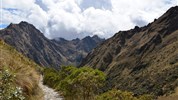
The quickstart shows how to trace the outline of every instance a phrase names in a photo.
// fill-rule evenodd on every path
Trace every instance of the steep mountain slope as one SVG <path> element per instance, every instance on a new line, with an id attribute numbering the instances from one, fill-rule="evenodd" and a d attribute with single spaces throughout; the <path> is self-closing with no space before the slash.
<path id="1" fill-rule="evenodd" d="M 39 72 L 41 69 L 39 66 L 32 61 L 25 57 L 14 49 L 5 43 L 1 40 L 0 41 L 0 91 L 1 89 L 0 98 L 2 100 L 7 100 L 10 96 L 7 95 L 11 95 L 12 96 L 12 94 L 7 94 L 9 93 L 7 92 L 12 93 L 13 89 L 13 85 L 16 85 L 14 86 L 18 87 L 22 88 L 23 94 L 23 95 L 25 98 L 25 100 L 43 100 L 43 93 L 41 89 L 40 89 L 38 85 L 40 77 Z M 8 84 L 4 82 L 4 76 L 8 81 L 9 79 Z M 19 96 L 20 93 L 18 92 L 14 92 L 16 93 L 15 95 Z M 1 88 L 5 85 L 9 86 L 5 88 L 6 89 Z M 5 97 L 7 96 L 9 97 L 4 99 L 1 98 Z M 5 91 L 5 95 L 1 95 L 4 93 Z M 18 100 L 14 98 L 13 98 L 13 100 Z M 11 99 L 8 100 L 12 100 L 12 98 Z M 2 74 L 5 73 L 7 74 Z"/>
<path id="2" fill-rule="evenodd" d="M 65 43 L 65 41 L 57 42 L 47 39 L 41 32 L 32 25 L 26 22 L 21 22 L 18 24 L 11 24 L 6 28 L 2 30 L 0 30 L 0 39 L 4 40 L 6 43 L 14 47 L 23 54 L 28 57 L 34 60 L 34 61 L 42 66 L 58 68 L 60 67 L 58 66 L 70 64 L 75 64 L 78 56 L 76 58 L 76 55 L 81 54 L 83 58 L 88 52 L 85 52 L 85 50 L 83 55 L 82 53 L 84 52 L 82 51 L 79 52 L 78 50 L 71 48 L 67 45 L 70 43 Z M 80 58 L 78 62 L 82 61 L 81 60 Z M 93 47 L 95 47 L 94 45 Z"/>
<path id="3" fill-rule="evenodd" d="M 43 66 L 53 66 L 57 67 L 61 65 L 63 61 L 63 63 L 67 62 L 67 59 L 62 55 L 60 51 L 60 47 L 59 47 L 43 36 L 43 34 L 32 25 L 27 23 L 28 22 L 22 22 L 18 24 L 10 24 L 7 28 L 0 31 L 0 38 L 2 39 L 8 44 L 14 47 L 19 51 L 28 57 L 32 59 L 37 63 Z"/>
<path id="4" fill-rule="evenodd" d="M 121 31 L 119 32 L 96 48 L 85 58 L 80 66 L 85 66 L 83 65 L 94 67 L 92 68 L 97 68 L 107 73 L 108 79 L 107 85 L 105 89 L 113 88 L 114 87 L 123 90 L 127 90 L 132 91 L 137 94 L 152 93 L 150 94 L 159 95 L 167 94 L 170 92 L 178 85 L 178 8 L 177 6 L 170 9 L 162 16 L 158 19 L 144 27 L 141 28 L 137 27 L 128 31 Z"/>

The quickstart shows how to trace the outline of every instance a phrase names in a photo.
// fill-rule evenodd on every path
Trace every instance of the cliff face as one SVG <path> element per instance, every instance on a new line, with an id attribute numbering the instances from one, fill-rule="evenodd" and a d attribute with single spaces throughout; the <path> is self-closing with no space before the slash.
<path id="1" fill-rule="evenodd" d="M 14 47 L 20 52 L 26 56 L 33 60 L 38 64 L 42 66 L 49 67 L 58 68 L 62 65 L 75 64 L 79 64 L 82 58 L 86 56 L 89 51 L 101 42 L 104 40 L 102 39 L 101 39 L 96 42 L 92 46 L 88 44 L 84 43 L 83 38 L 82 40 L 78 40 L 79 43 L 75 44 L 76 41 L 68 41 L 64 39 L 60 41 L 50 40 L 45 37 L 42 33 L 31 24 L 30 24 L 26 22 L 22 22 L 18 24 L 11 24 L 6 28 L 2 30 L 0 30 L 0 39 L 4 40 L 6 43 Z M 94 41 L 92 37 L 91 36 L 89 40 Z M 87 51 L 85 50 L 86 48 L 87 50 Z M 76 46 L 78 47 L 73 47 Z"/>
<path id="2" fill-rule="evenodd" d="M 178 8 L 177 6 L 170 9 L 162 16 L 158 19 L 144 27 L 141 28 L 137 27 L 128 31 L 121 31 L 117 33 L 111 38 L 107 40 L 99 46 L 93 50 L 88 55 L 83 61 L 80 66 L 84 66 L 84 65 L 99 69 L 105 72 L 108 76 L 107 83 L 107 87 L 104 89 L 107 89 L 115 87 L 122 90 L 127 90 L 132 91 L 137 94 L 149 93 L 157 95 L 162 95 L 168 93 L 174 89 L 178 84 Z"/>

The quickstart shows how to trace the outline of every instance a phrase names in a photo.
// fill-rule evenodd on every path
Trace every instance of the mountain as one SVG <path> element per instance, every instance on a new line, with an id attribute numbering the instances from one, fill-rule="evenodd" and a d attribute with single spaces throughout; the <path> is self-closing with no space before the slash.
<path id="1" fill-rule="evenodd" d="M 55 66 L 56 68 L 63 64 L 67 62 L 67 58 L 62 55 L 59 46 L 46 38 L 43 34 L 32 25 L 26 22 L 22 22 L 18 24 L 10 24 L 7 28 L 0 31 L 0 39 L 4 40 L 6 43 L 16 48 L 16 50 L 20 52 L 26 56 L 32 59 L 37 63 L 40 65 L 49 67 L 50 66 Z"/>
<path id="2" fill-rule="evenodd" d="M 88 52 L 98 44 L 103 41 L 101 38 L 101 41 L 97 39 L 99 39 L 100 38 L 96 38 L 96 40 L 92 46 L 81 42 L 85 39 L 80 40 L 79 38 L 78 42 L 80 42 L 75 44 L 81 49 L 79 51 L 78 48 L 73 47 L 75 43 L 76 42 L 77 42 L 77 39 L 72 41 L 68 41 L 64 39 L 60 39 L 60 41 L 52 40 L 47 39 L 42 33 L 31 24 L 23 21 L 18 24 L 11 24 L 6 28 L 2 30 L 0 30 L 0 39 L 4 40 L 6 43 L 16 48 L 16 50 L 20 52 L 26 56 L 33 60 L 38 64 L 42 66 L 58 68 L 62 65 L 75 64 L 80 62 L 82 58 L 86 56 Z M 89 36 L 89 41 L 95 41 L 95 40 L 90 37 Z M 85 51 L 86 48 L 89 51 Z M 81 47 L 84 46 L 86 47 Z"/>
<path id="3" fill-rule="evenodd" d="M 178 22 L 178 6 L 171 8 L 163 15 L 158 19 L 151 23 L 146 26 L 140 28 L 136 26 L 135 28 L 127 31 L 121 31 L 117 33 L 112 37 L 108 39 L 98 47 L 92 50 L 82 62 L 80 66 L 90 66 L 98 69 L 104 71 L 107 75 L 107 83 L 104 89 L 107 90 L 113 88 L 117 88 L 121 90 L 126 90 L 134 92 L 136 94 L 143 94 L 147 93 L 157 95 L 161 95 L 168 94 L 173 91 L 176 86 L 178 86 Z"/>
<path id="4" fill-rule="evenodd" d="M 105 40 L 106 39 L 102 39 L 100 38 L 96 35 L 95 35 L 92 37 L 88 36 L 82 39 L 74 39 L 70 41 L 68 40 L 63 39 L 65 38 L 56 38 L 52 40 L 54 42 L 63 48 L 62 53 L 66 56 L 68 57 L 70 62 L 74 62 L 73 64 L 77 65 L 80 64 L 80 63 L 84 57 L 86 57 L 89 52 L 94 48 Z"/>

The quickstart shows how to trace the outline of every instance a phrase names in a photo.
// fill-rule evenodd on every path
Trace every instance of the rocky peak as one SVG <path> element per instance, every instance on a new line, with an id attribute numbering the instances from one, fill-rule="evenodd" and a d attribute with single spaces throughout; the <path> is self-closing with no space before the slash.
<path id="1" fill-rule="evenodd" d="M 176 7 L 171 7 L 166 13 L 170 15 L 176 15 L 177 12 L 178 14 L 178 6 L 174 6 Z"/>
<path id="2" fill-rule="evenodd" d="M 71 41 L 80 41 L 80 39 L 78 38 L 74 39 Z"/>
<path id="3" fill-rule="evenodd" d="M 54 41 L 55 41 L 59 43 L 65 43 L 69 41 L 65 39 L 60 37 L 61 38 L 56 38 L 51 40 Z"/>
<path id="4" fill-rule="evenodd" d="M 31 25 L 33 24 L 29 24 L 29 23 L 25 21 L 21 21 L 19 24 L 20 26 L 24 26 Z"/>
<path id="5" fill-rule="evenodd" d="M 89 36 L 87 36 L 82 39 L 82 40 L 86 41 L 90 41 L 92 38 Z"/>

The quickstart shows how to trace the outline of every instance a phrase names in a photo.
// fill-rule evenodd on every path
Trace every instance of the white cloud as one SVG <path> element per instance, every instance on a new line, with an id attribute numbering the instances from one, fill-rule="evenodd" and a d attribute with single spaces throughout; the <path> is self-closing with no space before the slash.
<path id="1" fill-rule="evenodd" d="M 48 21 L 48 17 L 46 12 L 42 10 L 39 6 L 35 5 L 32 5 L 32 7 L 29 11 L 26 19 L 28 22 L 32 23 L 37 27 L 41 29 L 47 26 Z"/>
<path id="2" fill-rule="evenodd" d="M 31 4 L 32 6 L 35 2 L 35 0 L 17 0 L 19 1 L 13 0 L 1 0 L 1 1 L 3 8 L 14 8 L 23 10 L 26 9 L 27 10 L 31 8 Z"/>
<path id="3" fill-rule="evenodd" d="M 178 0 L 35 0 L 18 0 L 18 2 L 14 0 L 2 0 L 2 7 L 1 12 L 3 15 L 1 22 L 4 24 L 7 24 L 11 22 L 17 23 L 23 20 L 29 22 L 33 24 L 43 32 L 48 38 L 63 37 L 69 39 L 79 37 L 83 37 L 87 35 L 98 35 L 106 38 L 110 37 L 115 33 L 120 30 L 127 30 L 134 27 L 135 25 L 142 26 L 152 21 L 160 16 L 168 9 L 172 6 L 178 5 Z"/>
<path id="4" fill-rule="evenodd" d="M 21 21 L 26 21 L 33 24 L 38 28 L 44 31 L 45 27 L 47 26 L 48 18 L 47 13 L 41 9 L 39 5 L 35 4 L 35 0 L 19 0 L 18 2 L 14 0 L 4 0 L 0 3 L 2 3 L 2 6 L 0 12 L 2 15 L 1 21 L 0 22 L 2 22 L 4 24 L 15 23 L 19 23 Z"/>

